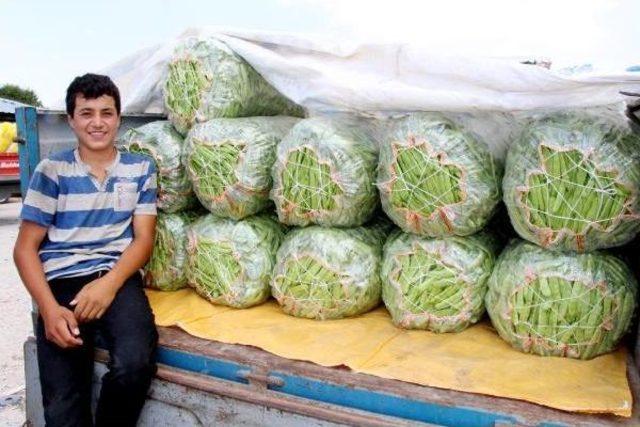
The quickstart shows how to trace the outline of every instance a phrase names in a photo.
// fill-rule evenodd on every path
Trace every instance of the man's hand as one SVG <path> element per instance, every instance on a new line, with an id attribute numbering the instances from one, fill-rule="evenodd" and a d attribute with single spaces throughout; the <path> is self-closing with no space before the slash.
<path id="1" fill-rule="evenodd" d="M 117 284 L 109 274 L 96 279 L 84 286 L 71 302 L 70 305 L 75 306 L 74 313 L 77 320 L 82 323 L 101 318 L 112 302 L 121 284 Z"/>
<path id="2" fill-rule="evenodd" d="M 80 333 L 76 319 L 72 311 L 60 305 L 55 305 L 47 311 L 41 313 L 44 323 L 46 338 L 57 345 L 62 348 L 69 348 L 81 346 L 84 343 L 80 337 Z"/>

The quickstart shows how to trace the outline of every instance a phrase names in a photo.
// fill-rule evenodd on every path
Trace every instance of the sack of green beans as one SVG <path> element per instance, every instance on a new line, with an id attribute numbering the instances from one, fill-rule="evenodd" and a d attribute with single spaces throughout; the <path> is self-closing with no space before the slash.
<path id="1" fill-rule="evenodd" d="M 158 197 L 157 202 L 158 208 L 166 212 L 173 213 L 198 206 L 197 201 L 193 192 L 192 187 L 181 161 L 183 153 L 183 138 L 168 121 L 158 121 L 149 123 L 137 128 L 129 129 L 122 138 L 122 143 L 127 150 L 148 155 L 154 159 L 158 170 Z"/>
<path id="2" fill-rule="evenodd" d="M 188 266 L 187 273 L 188 283 L 202 296 L 213 303 L 238 308 L 247 308 L 264 302 L 270 295 L 269 284 L 277 250 L 284 236 L 284 228 L 270 216 L 262 215 L 253 216 L 239 221 L 221 218 L 209 214 L 200 218 L 188 228 Z"/>
<path id="3" fill-rule="evenodd" d="M 388 223 L 372 226 L 340 229 L 315 226 L 297 229 L 289 233 L 278 251 L 272 279 L 272 293 L 282 307 L 284 312 L 293 316 L 323 320 L 344 318 L 364 313 L 379 305 L 381 294 L 380 270 L 381 248 L 388 229 Z"/>
<path id="4" fill-rule="evenodd" d="M 371 218 L 378 201 L 378 195 L 374 184 L 377 159 L 377 145 L 366 128 L 366 123 L 340 119 L 321 117 L 316 117 L 299 121 L 278 145 L 276 161 L 272 169 L 273 183 L 271 198 L 275 203 L 280 222 L 290 225 L 305 226 L 311 224 L 316 224 L 329 227 L 333 226 L 350 227 L 361 225 Z"/>
<path id="5" fill-rule="evenodd" d="M 186 268 L 187 252 L 187 227 L 196 219 L 198 214 L 194 212 L 166 213 L 158 212 L 155 241 L 152 254 L 144 269 L 145 285 L 150 288 L 166 291 L 178 290 L 187 286 Z"/>
<path id="6" fill-rule="evenodd" d="M 610 119 L 583 112 L 552 113 L 531 121 L 509 150 L 503 186 L 504 198 L 514 227 L 521 237 L 546 248 L 581 252 L 623 245 L 633 239 L 640 229 L 640 138 Z"/>
<path id="7" fill-rule="evenodd" d="M 380 145 L 380 156 L 377 182 L 383 209 L 392 220 L 404 231 L 432 237 L 440 237 L 452 235 L 466 236 L 477 232 L 485 226 L 491 217 L 501 196 L 500 185 L 502 165 L 493 155 L 484 141 L 441 115 L 433 113 L 415 113 L 397 121 L 383 139 Z"/>
<path id="8" fill-rule="evenodd" d="M 259 212 L 269 205 L 269 191 L 272 185 L 271 168 L 275 160 L 277 144 L 299 119 L 290 117 L 277 116 L 267 117 L 216 119 L 193 126 L 185 141 L 185 165 L 196 194 L 202 205 L 215 215 L 238 220 Z"/>
<path id="9" fill-rule="evenodd" d="M 385 245 L 381 273 L 383 285 L 382 296 L 396 326 L 408 329 L 424 329 L 439 333 L 448 332 L 460 332 L 478 321 L 485 312 L 484 301 L 487 289 L 487 283 L 495 263 L 497 244 L 493 237 L 482 232 L 473 236 L 461 237 L 430 238 L 399 232 L 391 236 Z"/>
<path id="10" fill-rule="evenodd" d="M 486 307 L 495 328 L 502 338 L 521 351 L 547 356 L 560 356 L 581 359 L 590 359 L 614 349 L 629 327 L 636 304 L 638 285 L 631 271 L 620 259 L 606 253 L 596 252 L 586 254 L 553 252 L 520 240 L 514 240 L 500 256 L 489 280 L 489 290 L 486 297 Z"/>
<path id="11" fill-rule="evenodd" d="M 242 58 L 231 50 L 227 45 L 217 39 L 209 37 L 189 37 L 177 46 L 168 65 L 168 70 L 163 90 L 165 104 L 170 120 L 178 131 L 184 135 L 196 123 L 220 117 L 242 117 L 280 115 L 303 116 L 303 110 L 278 92 Z"/>

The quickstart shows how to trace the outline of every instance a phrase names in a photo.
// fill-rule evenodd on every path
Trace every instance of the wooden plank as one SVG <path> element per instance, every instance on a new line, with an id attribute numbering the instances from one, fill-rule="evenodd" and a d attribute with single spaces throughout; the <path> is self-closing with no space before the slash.
<path id="1" fill-rule="evenodd" d="M 631 426 L 639 425 L 640 411 L 638 400 L 640 381 L 630 356 L 628 372 L 634 398 L 633 416 L 629 419 L 610 415 L 593 415 L 572 413 L 545 407 L 535 404 L 516 400 L 428 387 L 395 380 L 389 380 L 365 374 L 354 373 L 350 369 L 343 367 L 328 368 L 308 362 L 291 360 L 276 356 L 258 348 L 248 346 L 227 344 L 196 338 L 176 328 L 159 328 L 161 345 L 167 348 L 250 366 L 257 366 L 272 372 L 276 371 L 329 382 L 350 388 L 373 390 L 406 398 L 428 402 L 447 407 L 462 407 L 513 415 L 524 425 L 539 425 L 547 423 L 564 423 L 568 425 L 586 426 L 590 425 Z"/>

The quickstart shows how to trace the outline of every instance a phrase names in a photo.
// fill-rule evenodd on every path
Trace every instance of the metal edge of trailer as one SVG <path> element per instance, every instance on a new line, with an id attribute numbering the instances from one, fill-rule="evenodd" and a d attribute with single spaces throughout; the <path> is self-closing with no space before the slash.
<path id="1" fill-rule="evenodd" d="M 138 420 L 138 427 L 168 426 L 241 425 L 297 427 L 338 427 L 346 425 L 380 427 L 390 427 L 431 426 L 431 424 L 413 422 L 341 406 L 323 403 L 264 389 L 255 385 L 240 384 L 159 364 L 157 372 L 150 386 L 147 399 Z M 27 403 L 26 408 L 28 425 L 35 427 L 44 426 L 42 402 L 40 395 L 35 339 L 31 337 L 24 343 L 25 370 L 27 385 Z M 94 412 L 100 391 L 102 376 L 108 371 L 108 353 L 103 350 L 97 350 L 94 368 L 91 402 Z"/>
<path id="2" fill-rule="evenodd" d="M 530 426 L 621 426 L 640 425 L 640 404 L 637 400 L 640 382 L 631 357 L 628 361 L 628 374 L 634 396 L 633 416 L 629 418 L 606 415 L 593 415 L 568 412 L 518 400 L 443 389 L 376 377 L 371 375 L 356 373 L 348 369 L 322 366 L 308 362 L 286 359 L 254 347 L 216 342 L 193 337 L 178 329 L 160 327 L 160 348 L 157 362 L 173 367 L 241 383 L 248 378 L 247 372 L 256 372 L 250 378 L 263 384 L 267 389 L 322 402 L 331 403 L 394 417 L 447 426 L 517 425 Z"/>
<path id="3" fill-rule="evenodd" d="M 20 107 L 15 110 L 15 115 L 18 138 L 19 168 L 21 194 L 23 199 L 26 195 L 30 179 L 36 167 L 40 160 L 39 139 L 37 125 L 36 107 Z"/>
<path id="4" fill-rule="evenodd" d="M 377 414 L 408 420 L 438 425 L 467 427 L 493 426 L 497 424 L 511 425 L 520 423 L 517 417 L 472 408 L 438 405 L 433 403 L 401 397 L 386 393 L 360 388 L 345 387 L 331 382 L 271 370 L 268 374 L 261 374 L 267 383 L 267 389 L 313 401 L 361 410 Z M 249 383 L 246 379 L 248 373 L 252 372 L 252 366 L 236 364 L 221 360 L 160 346 L 158 353 L 158 363 L 188 371 L 241 383 Z"/>

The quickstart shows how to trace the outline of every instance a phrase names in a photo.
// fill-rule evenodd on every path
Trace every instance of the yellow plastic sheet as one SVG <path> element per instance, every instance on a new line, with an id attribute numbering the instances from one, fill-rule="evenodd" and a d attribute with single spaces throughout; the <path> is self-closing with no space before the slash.
<path id="1" fill-rule="evenodd" d="M 608 413 L 631 417 L 632 397 L 626 374 L 626 353 L 625 349 L 587 361 L 524 354 L 513 349 L 498 337 L 489 324 L 479 324 L 457 334 L 438 334 L 422 331 L 406 331 L 394 327 L 386 310 L 382 308 L 356 318 L 327 321 L 319 321 L 295 318 L 282 313 L 274 301 L 250 309 L 239 310 L 213 305 L 188 289 L 175 292 L 147 291 L 158 326 L 177 326 L 194 336 L 226 343 L 255 346 L 282 357 L 313 362 L 325 366 L 345 365 L 357 372 L 441 388 L 524 400 L 562 410 L 590 413 Z"/>

